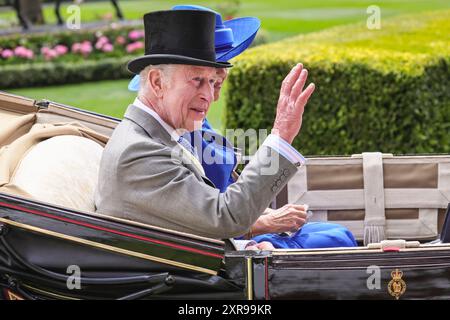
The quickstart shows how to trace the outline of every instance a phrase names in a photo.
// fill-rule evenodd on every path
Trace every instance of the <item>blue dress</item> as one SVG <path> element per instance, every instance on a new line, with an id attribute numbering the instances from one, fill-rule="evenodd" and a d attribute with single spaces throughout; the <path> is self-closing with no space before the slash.
<path id="1" fill-rule="evenodd" d="M 230 184 L 235 183 L 231 175 L 237 163 L 237 159 L 233 147 L 226 138 L 214 131 L 206 119 L 205 119 L 203 123 L 201 131 L 195 131 L 191 133 L 190 141 L 193 146 L 201 156 L 201 162 L 206 175 L 215 185 L 223 193 Z"/>
<path id="2" fill-rule="evenodd" d="M 205 118 L 201 131 L 196 131 L 191 133 L 191 143 L 198 153 L 202 152 L 201 162 L 207 176 L 216 186 L 223 193 L 230 184 L 234 183 L 232 176 L 232 172 L 236 166 L 237 160 L 233 146 L 228 142 L 226 138 L 214 131 Z M 257 236 L 251 239 L 257 242 L 268 241 L 276 248 L 305 248 L 353 247 L 358 245 L 357 244 L 352 233 L 346 228 L 338 224 L 317 222 L 310 222 L 302 226 L 298 231 L 291 235 L 283 234 L 265 234 Z M 211 158 L 220 161 L 210 161 Z"/>

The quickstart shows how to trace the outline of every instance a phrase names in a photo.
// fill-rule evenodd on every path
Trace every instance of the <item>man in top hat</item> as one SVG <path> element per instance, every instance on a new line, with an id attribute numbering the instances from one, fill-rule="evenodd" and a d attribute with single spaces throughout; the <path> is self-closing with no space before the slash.
<path id="1" fill-rule="evenodd" d="M 234 148 L 228 140 L 216 132 L 205 117 L 201 130 L 190 133 L 189 139 L 192 147 L 197 148 L 197 152 L 213 154 L 222 161 L 205 161 L 205 156 L 199 159 L 205 172 L 206 177 L 212 181 L 217 189 L 224 193 L 229 185 L 235 182 L 237 175 L 235 169 L 238 163 Z M 261 25 L 259 19 L 255 17 L 241 17 L 224 21 L 219 13 L 205 7 L 196 5 L 175 5 L 171 10 L 195 10 L 210 11 L 216 13 L 215 36 L 215 43 L 216 61 L 226 62 L 244 52 L 252 43 Z M 306 218 L 306 205 L 290 204 L 276 210 L 267 208 L 253 225 L 250 232 L 245 236 L 257 236 L 261 234 L 288 232 L 293 231 L 299 224 L 292 225 L 292 221 L 301 221 Z M 218 100 L 221 88 L 228 74 L 227 68 L 217 68 L 216 73 L 218 77 L 214 89 L 214 101 Z M 135 75 L 128 85 L 129 91 L 139 91 L 141 80 L 140 75 Z"/>
<path id="2" fill-rule="evenodd" d="M 258 243 L 257 247 L 269 248 L 268 243 L 274 248 L 312 248 L 351 247 L 357 245 L 353 235 L 348 229 L 341 225 L 333 223 L 311 222 L 303 225 L 307 218 L 307 205 L 293 204 L 289 204 L 277 209 L 267 208 L 250 228 L 248 233 L 241 238 L 251 239 Z M 188 137 L 193 148 L 202 155 L 214 155 L 214 160 L 220 161 L 205 161 L 205 156 L 199 158 L 206 175 L 221 192 L 225 192 L 230 185 L 235 182 L 238 175 L 234 170 L 238 163 L 235 150 L 230 142 L 214 130 L 205 117 L 201 130 L 191 132 Z M 227 62 L 247 49 L 255 37 L 261 23 L 256 17 L 246 17 L 223 21 L 220 14 L 205 7 L 194 5 L 179 5 L 173 7 L 172 10 L 205 10 L 216 13 L 215 40 L 216 61 Z M 214 87 L 214 101 L 218 100 L 221 87 L 227 76 L 227 68 L 217 68 L 216 73 L 219 78 Z M 137 74 L 129 84 L 129 90 L 138 92 L 140 84 L 140 78 Z M 242 245 L 243 241 L 235 241 Z"/>
<path id="3" fill-rule="evenodd" d="M 217 80 L 216 69 L 232 67 L 228 62 L 217 62 L 214 45 L 215 13 L 196 10 L 174 10 L 149 13 L 144 18 L 146 37 L 146 55 L 133 60 L 128 65 L 129 70 L 141 77 L 141 87 L 137 98 L 127 110 L 123 121 L 118 125 L 105 149 L 101 163 L 96 203 L 99 212 L 176 230 L 213 238 L 228 238 L 245 234 L 305 160 L 290 144 L 300 130 L 304 108 L 314 89 L 313 83 L 304 89 L 307 73 L 300 64 L 293 68 L 282 84 L 273 130 L 244 170 L 238 180 L 221 193 L 206 175 L 194 150 L 177 128 L 189 132 L 199 129 L 214 98 L 214 87 Z M 293 228 L 305 222 L 292 219 Z"/>

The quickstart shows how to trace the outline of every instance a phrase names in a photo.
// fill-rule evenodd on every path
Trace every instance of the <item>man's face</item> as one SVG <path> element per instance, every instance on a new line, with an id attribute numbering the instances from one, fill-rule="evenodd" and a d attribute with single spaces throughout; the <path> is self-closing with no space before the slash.
<path id="1" fill-rule="evenodd" d="M 216 101 L 219 99 L 220 93 L 222 86 L 228 75 L 228 69 L 226 68 L 217 68 L 216 70 L 216 74 L 218 78 L 215 84 L 214 89 L 214 101 Z"/>
<path id="2" fill-rule="evenodd" d="M 163 119 L 175 129 L 183 128 L 189 131 L 199 130 L 204 119 L 214 98 L 214 89 L 217 79 L 216 68 L 208 67 L 181 65 L 177 65 L 172 69 L 170 81 L 163 85 L 163 92 L 162 103 L 164 115 Z"/>

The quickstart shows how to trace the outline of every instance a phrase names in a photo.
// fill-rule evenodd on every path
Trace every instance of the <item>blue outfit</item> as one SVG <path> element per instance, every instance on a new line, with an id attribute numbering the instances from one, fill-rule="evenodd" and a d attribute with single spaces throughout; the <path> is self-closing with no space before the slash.
<path id="1" fill-rule="evenodd" d="M 195 131 L 191 133 L 191 142 L 195 149 L 197 149 L 197 154 L 201 153 L 201 162 L 206 175 L 215 185 L 223 193 L 230 184 L 235 183 L 232 177 L 232 173 L 237 163 L 237 159 L 234 151 L 234 147 L 229 143 L 227 139 L 214 131 L 206 119 L 203 122 L 201 133 L 200 131 Z M 201 152 L 198 152 L 200 141 L 201 143 Z"/>
<path id="2" fill-rule="evenodd" d="M 205 118 L 201 131 L 196 131 L 191 133 L 191 142 L 197 153 L 202 155 L 200 159 L 206 175 L 216 186 L 223 193 L 230 184 L 235 183 L 231 175 L 236 165 L 237 161 L 233 146 L 225 138 L 214 131 Z M 357 244 L 352 233 L 346 228 L 338 224 L 317 222 L 305 223 L 297 232 L 290 236 L 283 234 L 265 234 L 257 236 L 251 239 L 257 242 L 267 241 L 272 243 L 275 248 L 305 248 L 353 247 L 358 245 Z M 221 159 L 221 161 L 210 161 L 204 154 L 211 155 L 214 160 Z M 201 142 L 201 150 L 198 149 Z"/>
<path id="3" fill-rule="evenodd" d="M 290 236 L 283 234 L 265 234 L 257 236 L 251 239 L 259 243 L 259 242 L 266 241 L 271 242 L 275 248 L 297 248 L 310 249 L 317 248 L 340 247 L 352 247 L 357 246 L 357 244 L 352 233 L 346 228 L 338 224 L 317 222 L 309 222 L 302 226 L 297 232 Z"/>

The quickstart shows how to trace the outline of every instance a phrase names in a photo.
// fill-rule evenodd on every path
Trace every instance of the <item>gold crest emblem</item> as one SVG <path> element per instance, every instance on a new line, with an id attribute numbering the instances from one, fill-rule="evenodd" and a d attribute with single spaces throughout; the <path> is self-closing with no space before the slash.
<path id="1" fill-rule="evenodd" d="M 393 270 L 391 273 L 392 280 L 389 282 L 388 287 L 388 291 L 390 295 L 395 297 L 398 300 L 401 295 L 403 295 L 406 290 L 406 284 L 404 280 L 402 280 L 403 272 L 398 269 Z"/>

